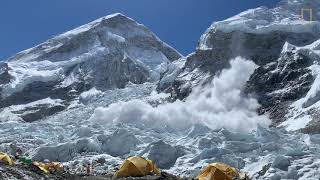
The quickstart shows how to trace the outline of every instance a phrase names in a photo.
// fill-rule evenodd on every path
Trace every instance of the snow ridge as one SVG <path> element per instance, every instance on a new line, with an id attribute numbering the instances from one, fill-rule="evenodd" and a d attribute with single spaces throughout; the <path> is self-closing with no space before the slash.
<path id="1" fill-rule="evenodd" d="M 225 20 L 213 23 L 204 35 L 200 38 L 199 48 L 204 50 L 210 48 L 206 45 L 207 43 L 208 36 L 211 32 L 218 31 L 222 31 L 228 33 L 235 31 L 239 31 L 247 33 L 262 34 L 266 34 L 274 31 L 278 31 L 298 33 L 307 33 L 320 34 L 320 21 L 307 21 L 301 18 L 301 9 L 307 7 L 316 9 L 320 9 L 320 2 L 316 0 L 311 0 L 307 2 L 303 0 L 284 0 L 276 7 L 272 9 L 268 9 L 267 7 L 261 7 L 253 9 L 250 9 L 232 17 Z M 313 15 L 315 19 L 320 20 L 320 13 Z"/>

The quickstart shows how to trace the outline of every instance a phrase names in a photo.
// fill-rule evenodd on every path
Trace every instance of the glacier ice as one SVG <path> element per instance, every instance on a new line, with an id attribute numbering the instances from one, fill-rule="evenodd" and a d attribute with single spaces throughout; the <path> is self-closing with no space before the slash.
<path id="1" fill-rule="evenodd" d="M 0 65 L 0 76 L 10 74 L 9 82 L 1 83 L 3 89 L 2 98 L 15 94 L 32 84 L 40 81 L 45 84 L 54 81 L 54 88 L 69 88 L 66 92 L 76 94 L 75 98 L 67 99 L 43 98 L 17 105 L 13 104 L 0 110 L 0 134 L 6 134 L 0 138 L 0 151 L 11 152 L 12 143 L 21 148 L 25 154 L 37 160 L 62 161 L 72 172 L 79 171 L 83 164 L 92 163 L 97 173 L 114 172 L 124 159 L 132 155 L 142 155 L 154 160 L 167 171 L 178 175 L 194 177 L 207 164 L 218 161 L 227 163 L 246 172 L 254 179 L 320 179 L 320 136 L 285 131 L 301 129 L 310 118 L 307 113 L 311 110 L 319 107 L 318 99 L 319 83 L 317 62 L 310 69 L 316 79 L 307 96 L 293 103 L 291 118 L 285 123 L 286 129 L 278 128 L 268 128 L 270 121 L 266 115 L 260 115 L 255 111 L 261 106 L 253 96 L 243 92 L 249 78 L 257 67 L 252 61 L 239 57 L 230 61 L 230 68 L 219 59 L 229 62 L 224 53 L 235 55 L 242 50 L 239 43 L 245 34 L 270 38 L 263 36 L 273 31 L 281 31 L 293 33 L 319 33 L 319 23 L 302 21 L 295 12 L 299 7 L 302 0 L 295 0 L 293 4 L 286 0 L 279 8 L 269 9 L 263 7 L 249 10 L 227 20 L 214 23 L 201 38 L 197 52 L 191 54 L 187 57 L 183 57 L 172 48 L 161 41 L 155 35 L 142 25 L 120 14 L 107 16 L 53 38 L 35 47 L 19 53 Z M 285 42 L 283 48 L 273 47 L 282 54 L 295 53 L 293 61 L 299 60 L 298 54 L 306 56 L 315 62 L 319 60 L 319 40 L 307 46 L 300 46 Z M 219 53 L 210 56 L 212 48 L 208 38 L 215 31 L 231 32 L 235 30 L 242 32 L 231 35 L 232 44 L 221 44 L 233 48 L 231 52 L 226 49 L 218 49 Z M 65 110 L 35 122 L 25 123 L 20 115 L 34 113 L 34 107 L 47 106 L 67 106 Z M 182 91 L 194 88 L 188 97 L 171 103 L 172 94 L 157 93 L 155 89 L 170 93 L 170 85 L 181 76 L 188 82 L 182 86 Z M 196 67 L 199 57 L 204 58 L 203 62 L 214 66 L 215 74 L 210 75 Z M 269 73 L 280 73 L 296 63 L 277 63 L 280 67 Z M 193 88 L 198 84 L 192 81 L 195 77 L 200 81 L 207 78 L 211 81 L 205 86 Z M 290 91 L 290 86 L 276 91 L 273 95 L 281 94 Z M 103 82 L 108 82 L 111 88 L 103 89 Z M 271 39 L 278 38 L 284 34 L 275 34 Z M 121 82 L 119 88 L 111 82 Z M 103 73 L 108 66 L 111 73 Z M 252 60 L 260 66 L 262 62 Z M 268 50 L 265 58 L 270 59 Z M 276 65 L 269 62 L 266 66 Z M 259 55 L 264 49 L 255 53 Z M 188 74 L 185 69 L 193 72 Z M 255 43 L 260 43 L 258 38 Z M 114 73 L 113 69 L 119 70 Z"/>

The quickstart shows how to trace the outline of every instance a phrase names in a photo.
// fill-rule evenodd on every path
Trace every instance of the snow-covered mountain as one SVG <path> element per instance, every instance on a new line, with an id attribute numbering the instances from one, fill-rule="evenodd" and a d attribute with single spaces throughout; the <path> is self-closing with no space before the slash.
<path id="1" fill-rule="evenodd" d="M 249 59 L 260 67 L 253 73 L 247 84 L 246 92 L 256 97 L 261 106 L 258 110 L 260 114 L 267 114 L 273 121 L 273 126 L 287 126 L 289 130 L 297 130 L 302 128 L 307 132 L 316 133 L 320 132 L 317 112 L 317 108 L 310 106 L 318 101 L 316 94 L 317 92 L 317 72 L 316 68 L 320 58 L 319 50 L 320 26 L 320 21 L 307 21 L 301 18 L 301 9 L 306 8 L 310 8 L 314 9 L 313 19 L 320 19 L 320 13 L 316 11 L 320 6 L 319 1 L 315 0 L 305 1 L 301 0 L 282 1 L 277 7 L 270 9 L 263 7 L 248 10 L 226 20 L 218 22 L 214 22 L 200 39 L 199 44 L 195 52 L 185 58 L 185 63 L 180 63 L 178 67 L 173 71 L 169 71 L 160 82 L 158 89 L 161 91 L 170 92 L 174 95 L 176 99 L 183 99 L 188 96 L 192 89 L 200 84 L 204 85 L 210 83 L 215 75 L 219 74 L 222 69 L 230 66 L 229 59 L 239 56 Z M 293 103 L 306 96 L 310 96 L 311 93 L 312 98 L 306 101 L 303 106 L 296 107 Z M 289 122 L 281 123 L 289 119 Z"/>
<path id="2" fill-rule="evenodd" d="M 1 101 L 0 108 L 2 108 L 14 105 L 36 103 L 40 110 L 37 112 L 31 107 L 33 112 L 18 115 L 26 121 L 34 121 L 41 118 L 41 116 L 51 115 L 64 109 L 69 105 L 71 100 L 78 97 L 81 93 L 92 89 L 103 90 L 118 88 L 123 88 L 129 83 L 140 84 L 146 82 L 153 82 L 159 80 L 161 73 L 165 72 L 168 64 L 173 61 L 181 57 L 179 53 L 163 42 L 144 26 L 121 14 L 114 14 L 102 18 L 80 27 L 55 37 L 37 46 L 19 53 L 10 58 L 5 62 L 0 64 L 1 69 L 0 74 L 1 79 L 0 84 L 0 89 Z M 61 101 L 57 106 L 48 105 L 42 100 L 47 98 L 58 99 Z"/>
<path id="3" fill-rule="evenodd" d="M 320 23 L 316 21 L 306 21 L 300 18 L 300 10 L 305 7 L 319 9 L 320 4 L 319 0 L 283 0 L 277 7 L 270 9 L 264 7 L 248 10 L 226 20 L 214 23 L 202 36 L 194 53 L 183 57 L 175 50 L 164 43 L 144 26 L 121 14 L 110 15 L 53 38 L 42 44 L 13 56 L 0 64 L 0 92 L 1 96 L 0 111 L 0 151 L 13 153 L 18 146 L 25 154 L 36 160 L 61 161 L 73 171 L 78 171 L 84 162 L 91 161 L 97 173 L 112 172 L 129 155 L 141 155 L 154 160 L 159 167 L 177 175 L 193 177 L 208 163 L 219 161 L 227 163 L 247 173 L 254 179 L 320 179 L 320 156 L 319 115 L 319 97 Z M 320 14 L 315 11 L 314 18 L 320 19 Z"/>

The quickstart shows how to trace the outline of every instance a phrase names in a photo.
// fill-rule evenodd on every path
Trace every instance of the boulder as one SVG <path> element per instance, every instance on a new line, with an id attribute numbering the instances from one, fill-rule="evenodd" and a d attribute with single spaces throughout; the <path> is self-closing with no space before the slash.
<path id="1" fill-rule="evenodd" d="M 76 156 L 77 152 L 76 153 L 75 144 L 73 143 L 67 143 L 56 146 L 48 146 L 40 147 L 36 152 L 32 159 L 36 161 L 43 161 L 47 159 L 47 160 L 51 161 L 66 162 L 72 160 L 72 158 Z"/>
<path id="2" fill-rule="evenodd" d="M 83 153 L 94 152 L 98 152 L 100 151 L 100 147 L 93 141 L 89 139 L 81 139 L 74 143 L 66 143 L 55 146 L 44 146 L 37 149 L 32 159 L 36 161 L 43 161 L 45 160 L 61 162 L 66 162 L 71 160 L 79 154 Z"/>
<path id="3" fill-rule="evenodd" d="M 136 148 L 136 147 L 140 142 L 134 135 L 127 130 L 125 129 L 117 129 L 112 135 L 108 137 L 103 135 L 99 136 L 98 139 L 102 144 L 101 148 L 102 150 L 103 151 L 113 156 L 121 156 L 130 153 L 130 151 Z"/>
<path id="4" fill-rule="evenodd" d="M 178 157 L 183 156 L 185 153 L 181 146 L 172 146 L 168 144 L 161 140 L 160 141 L 152 143 L 147 147 L 148 157 L 150 159 L 154 161 L 159 168 L 168 169 L 174 165 Z"/>
<path id="5" fill-rule="evenodd" d="M 274 160 L 272 164 L 272 167 L 277 168 L 284 171 L 287 171 L 289 166 L 290 166 L 290 162 L 289 158 L 288 158 L 284 156 L 280 155 L 281 156 L 277 156 Z"/>

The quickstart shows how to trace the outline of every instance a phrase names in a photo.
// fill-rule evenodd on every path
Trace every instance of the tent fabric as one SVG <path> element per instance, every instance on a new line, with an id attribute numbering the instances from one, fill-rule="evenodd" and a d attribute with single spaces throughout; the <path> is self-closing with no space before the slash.
<path id="1" fill-rule="evenodd" d="M 26 157 L 20 157 L 19 160 L 20 161 L 23 163 L 28 164 L 28 165 L 32 164 L 32 159 L 30 159 Z"/>
<path id="2" fill-rule="evenodd" d="M 45 173 L 48 174 L 49 172 L 49 170 L 45 167 L 44 163 L 37 162 L 33 162 L 33 165 L 37 167 Z"/>
<path id="3" fill-rule="evenodd" d="M 61 163 L 57 162 L 44 163 L 40 162 L 33 162 L 33 165 L 37 166 L 39 169 L 46 173 L 48 173 L 56 171 L 62 171 L 63 169 L 63 165 Z"/>
<path id="4" fill-rule="evenodd" d="M 226 164 L 222 163 L 213 163 L 211 164 L 210 164 L 202 171 L 200 173 L 197 177 L 197 179 L 202 180 L 231 180 L 234 178 L 239 178 L 240 176 L 239 172 L 234 168 Z"/>
<path id="5" fill-rule="evenodd" d="M 136 156 L 132 157 L 131 157 L 124 161 L 120 168 L 115 174 L 115 178 L 130 177 L 138 177 L 145 176 L 151 173 L 154 173 L 160 175 L 160 171 L 153 162 L 142 157 Z"/>
<path id="6" fill-rule="evenodd" d="M 0 162 L 3 162 L 11 166 L 15 163 L 13 161 L 8 154 L 1 152 L 0 153 Z"/>

